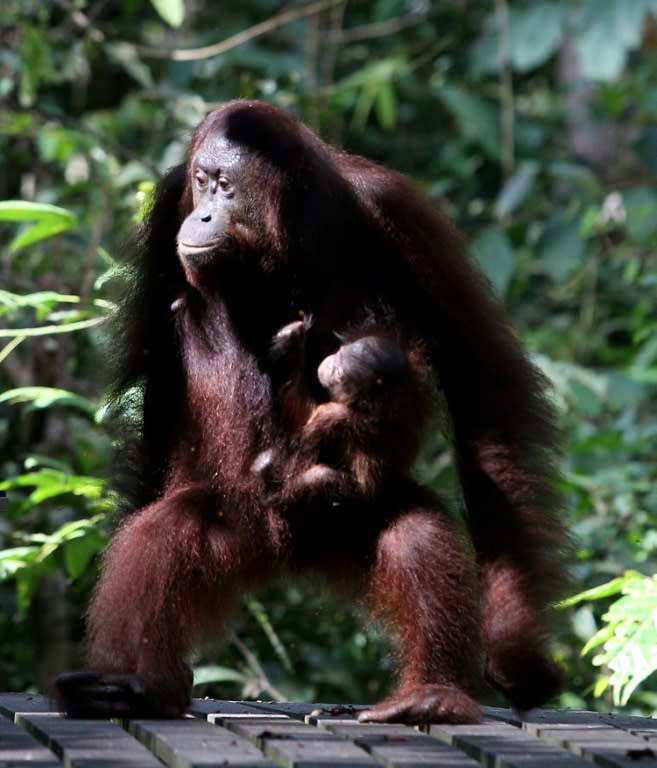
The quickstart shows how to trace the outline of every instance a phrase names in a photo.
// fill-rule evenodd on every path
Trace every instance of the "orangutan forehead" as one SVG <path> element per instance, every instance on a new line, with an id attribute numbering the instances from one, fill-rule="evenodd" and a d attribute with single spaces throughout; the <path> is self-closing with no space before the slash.
<path id="1" fill-rule="evenodd" d="M 253 155 L 253 150 L 240 144 L 233 140 L 229 139 L 224 135 L 210 133 L 199 145 L 196 149 L 193 156 L 193 164 L 197 167 L 202 167 L 207 170 L 218 169 L 229 170 L 242 165 L 245 159 Z"/>

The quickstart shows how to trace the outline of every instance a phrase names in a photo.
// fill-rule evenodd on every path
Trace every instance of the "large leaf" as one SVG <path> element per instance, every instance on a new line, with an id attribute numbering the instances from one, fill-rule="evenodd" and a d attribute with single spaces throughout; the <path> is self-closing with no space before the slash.
<path id="1" fill-rule="evenodd" d="M 543 64 L 556 53 L 562 40 L 564 21 L 569 15 L 567 4 L 546 0 L 527 4 L 511 4 L 509 17 L 510 47 L 507 51 L 503 50 L 500 41 L 500 27 L 499 18 L 493 13 L 486 17 L 483 33 L 471 52 L 471 63 L 473 71 L 477 76 L 483 73 L 494 73 L 499 72 L 503 55 L 508 57 L 514 69 L 519 72 L 526 72 Z"/>
<path id="2" fill-rule="evenodd" d="M 605 585 L 578 596 L 579 599 L 589 599 L 596 596 L 603 597 L 620 589 L 622 596 L 613 603 L 603 617 L 605 624 L 584 647 L 583 654 L 595 648 L 602 647 L 592 661 L 597 666 L 606 667 L 612 673 L 602 679 L 601 688 L 611 685 L 615 705 L 625 705 L 634 691 L 646 678 L 657 670 L 657 576 L 650 578 L 636 572 L 630 571 Z"/>
<path id="3" fill-rule="evenodd" d="M 70 474 L 65 471 L 47 468 L 43 468 L 36 471 L 22 474 L 17 476 L 11 480 L 7 480 L 0 483 L 0 489 L 19 488 L 33 488 L 25 504 L 32 506 L 57 497 L 70 494 L 93 501 L 102 500 L 105 489 L 105 483 L 102 479 L 90 476 Z"/>
<path id="4" fill-rule="evenodd" d="M 514 256 L 512 247 L 504 231 L 497 227 L 489 227 L 482 232 L 472 244 L 471 251 L 491 281 L 500 296 L 505 295 L 514 270 Z"/>
<path id="5" fill-rule="evenodd" d="M 17 222 L 34 221 L 32 225 L 23 230 L 10 244 L 9 248 L 12 252 L 77 226 L 78 218 L 74 213 L 66 209 L 49 204 L 24 201 L 0 201 L 0 220 Z"/>
<path id="6" fill-rule="evenodd" d="M 574 32 L 574 40 L 582 76 L 593 80 L 610 81 L 617 79 L 621 75 L 629 52 L 638 48 L 641 42 L 646 16 L 649 12 L 657 13 L 657 4 L 652 0 L 583 0 L 580 5 L 580 13 L 575 17 Z"/>
<path id="7" fill-rule="evenodd" d="M 455 119 L 461 134 L 465 137 L 475 141 L 481 145 L 491 157 L 499 158 L 499 122 L 497 106 L 493 106 L 490 102 L 477 96 L 473 93 L 452 85 L 444 85 L 436 91 L 438 96 Z"/>
<path id="8" fill-rule="evenodd" d="M 525 72 L 535 68 L 549 59 L 557 50 L 561 41 L 563 24 L 568 10 L 565 4 L 556 3 L 552 0 L 548 0 L 544 2 L 534 3 L 525 8 L 511 10 L 511 58 L 514 69 L 521 72 Z"/>
<path id="9" fill-rule="evenodd" d="M 538 254 L 542 270 L 550 276 L 556 284 L 561 284 L 583 267 L 585 262 L 586 245 L 581 236 L 578 222 L 568 220 L 565 216 L 557 215 L 549 221 Z"/>

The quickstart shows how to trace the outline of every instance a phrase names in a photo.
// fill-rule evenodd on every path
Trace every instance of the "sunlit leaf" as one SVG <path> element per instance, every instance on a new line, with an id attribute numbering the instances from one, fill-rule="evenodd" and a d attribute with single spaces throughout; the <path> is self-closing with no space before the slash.
<path id="1" fill-rule="evenodd" d="M 608 683 L 612 690 L 614 703 L 618 705 L 625 705 L 638 686 L 657 670 L 657 577 L 649 578 L 631 571 L 605 585 L 577 596 L 581 599 L 589 599 L 593 596 L 603 597 L 620 588 L 622 596 L 612 603 L 603 617 L 605 624 L 586 645 L 583 652 L 587 653 L 594 648 L 601 648 L 593 660 L 594 665 L 606 667 L 609 671 Z"/>
<path id="2" fill-rule="evenodd" d="M 183 0 L 151 0 L 152 5 L 164 21 L 173 27 L 178 27 L 183 23 L 185 11 Z"/>
<path id="3" fill-rule="evenodd" d="M 603 599 L 619 593 L 627 581 L 629 575 L 624 575 L 596 587 L 584 591 L 560 603 L 564 607 L 570 607 L 584 601 L 594 601 Z"/>
<path id="4" fill-rule="evenodd" d="M 31 386 L 7 390 L 0 394 L 0 403 L 4 402 L 14 404 L 28 403 L 35 409 L 44 409 L 56 406 L 74 407 L 94 419 L 96 412 L 96 406 L 85 398 L 72 392 L 56 388 L 36 386 Z"/>
<path id="5" fill-rule="evenodd" d="M 17 571 L 31 564 L 37 559 L 39 552 L 39 547 L 33 546 L 22 546 L 0 551 L 0 582 L 14 577 Z"/>
<path id="6" fill-rule="evenodd" d="M 26 246 L 73 228 L 77 226 L 78 220 L 76 215 L 70 211 L 53 205 L 26 201 L 0 201 L 0 220 L 17 222 L 34 221 L 35 223 L 27 228 L 12 241 L 9 246 L 10 251 L 15 251 Z"/>

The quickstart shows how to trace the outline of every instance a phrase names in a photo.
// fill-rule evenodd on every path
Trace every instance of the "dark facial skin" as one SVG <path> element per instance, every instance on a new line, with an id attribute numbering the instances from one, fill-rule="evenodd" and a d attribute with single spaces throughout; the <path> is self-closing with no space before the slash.
<path id="1" fill-rule="evenodd" d="M 185 265 L 194 269 L 198 269 L 211 262 L 217 253 L 228 255 L 235 252 L 245 245 L 255 245 L 259 228 L 257 218 L 249 214 L 252 202 L 247 193 L 249 189 L 249 154 L 224 138 L 220 137 L 215 141 L 205 141 L 191 160 L 190 177 L 194 209 L 184 221 L 178 233 L 178 253 Z"/>

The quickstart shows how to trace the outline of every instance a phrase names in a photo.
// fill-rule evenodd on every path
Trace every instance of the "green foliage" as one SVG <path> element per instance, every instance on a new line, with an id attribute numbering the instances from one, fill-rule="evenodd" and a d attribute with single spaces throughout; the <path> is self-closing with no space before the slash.
<path id="1" fill-rule="evenodd" d="M 75 227 L 77 223 L 77 218 L 73 213 L 57 206 L 47 204 L 22 201 L 0 201 L 0 221 L 35 221 L 12 241 L 8 247 L 10 252 L 16 251 L 39 241 Z"/>
<path id="2" fill-rule="evenodd" d="M 619 594 L 623 595 L 614 601 L 602 618 L 605 624 L 585 645 L 581 653 L 585 654 L 595 649 L 600 649 L 593 659 L 593 665 L 608 670 L 598 680 L 595 686 L 595 695 L 600 697 L 608 687 L 612 687 L 614 704 L 622 706 L 627 704 L 634 690 L 657 669 L 657 575 L 650 578 L 629 570 L 624 575 L 598 587 L 582 593 L 568 601 L 566 605 L 574 605 L 582 601 L 597 601 Z"/>
<path id="3" fill-rule="evenodd" d="M 54 572 L 61 560 L 70 579 L 78 579 L 88 567 L 92 559 L 106 543 L 106 535 L 103 529 L 103 514 L 91 518 L 73 521 L 60 527 L 50 535 L 33 533 L 21 535 L 26 544 L 0 551 L 0 581 L 15 580 L 18 593 L 19 617 L 26 613 L 40 581 L 45 574 Z M 16 486 L 34 484 L 43 492 L 32 495 L 31 503 L 39 504 L 61 493 L 74 493 L 78 495 L 91 495 L 94 499 L 99 496 L 99 481 L 88 478 L 66 478 L 66 483 L 55 473 L 39 473 L 32 476 L 22 475 Z M 8 483 L 3 486 L 11 487 Z"/>
<path id="4" fill-rule="evenodd" d="M 347 693 L 352 701 L 375 701 L 390 683 L 392 662 L 385 644 L 376 627 L 363 631 L 365 619 L 361 612 L 345 611 L 345 602 L 327 593 L 323 584 L 302 581 L 288 586 L 269 589 L 261 596 L 262 602 L 247 598 L 229 636 L 230 644 L 221 649 L 220 656 L 225 663 L 216 667 L 217 648 L 206 649 L 197 663 L 195 671 L 195 694 L 242 698 L 270 697 L 294 700 L 342 700 Z"/>
<path id="5" fill-rule="evenodd" d="M 328 139 L 409 174 L 467 235 L 478 259 L 553 386 L 567 442 L 563 460 L 565 508 L 577 551 L 574 571 L 581 596 L 570 604 L 571 623 L 557 650 L 571 680 L 566 705 L 657 711 L 654 669 L 654 577 L 657 570 L 657 408 L 657 130 L 657 0 L 517 0 L 442 4 L 396 0 L 335 2 L 294 4 L 282 14 L 274 0 L 239 0 L 201 6 L 179 0 L 61 5 L 30 0 L 5 0 L 0 42 L 0 487 L 9 490 L 10 508 L 0 522 L 0 667 L 14 690 L 37 686 L 35 663 L 48 655 L 48 632 L 35 630 L 38 600 L 50 577 L 63 573 L 72 638 L 79 643 L 83 611 L 116 501 L 109 489 L 111 441 L 101 408 L 106 320 L 125 276 L 122 266 L 127 238 L 142 215 L 144 202 L 162 171 L 181 160 L 190 131 L 215 104 L 234 97 L 264 98 L 295 111 Z M 246 600 L 229 643 L 198 656 L 197 693 L 268 695 L 331 700 L 373 700 L 388 682 L 391 663 L 379 634 L 314 585 L 295 585 Z M 448 494 L 454 491 L 454 471 L 443 440 L 430 441 L 418 471 L 421 480 Z M 596 651 L 595 667 L 579 654 L 582 647 Z"/>
<path id="6" fill-rule="evenodd" d="M 491 14 L 487 20 L 487 30 L 475 47 L 476 55 L 474 61 L 477 71 L 495 71 L 499 69 L 501 60 L 506 53 L 515 71 L 519 73 L 528 73 L 544 64 L 557 54 L 562 44 L 564 33 L 567 32 L 575 48 L 580 64 L 582 76 L 593 81 L 614 81 L 621 77 L 629 55 L 640 47 L 647 18 L 657 12 L 657 3 L 653 0 L 576 0 L 572 2 L 555 2 L 551 0 L 538 0 L 526 3 L 510 2 L 510 51 L 503 52 L 498 44 L 497 20 Z"/>

